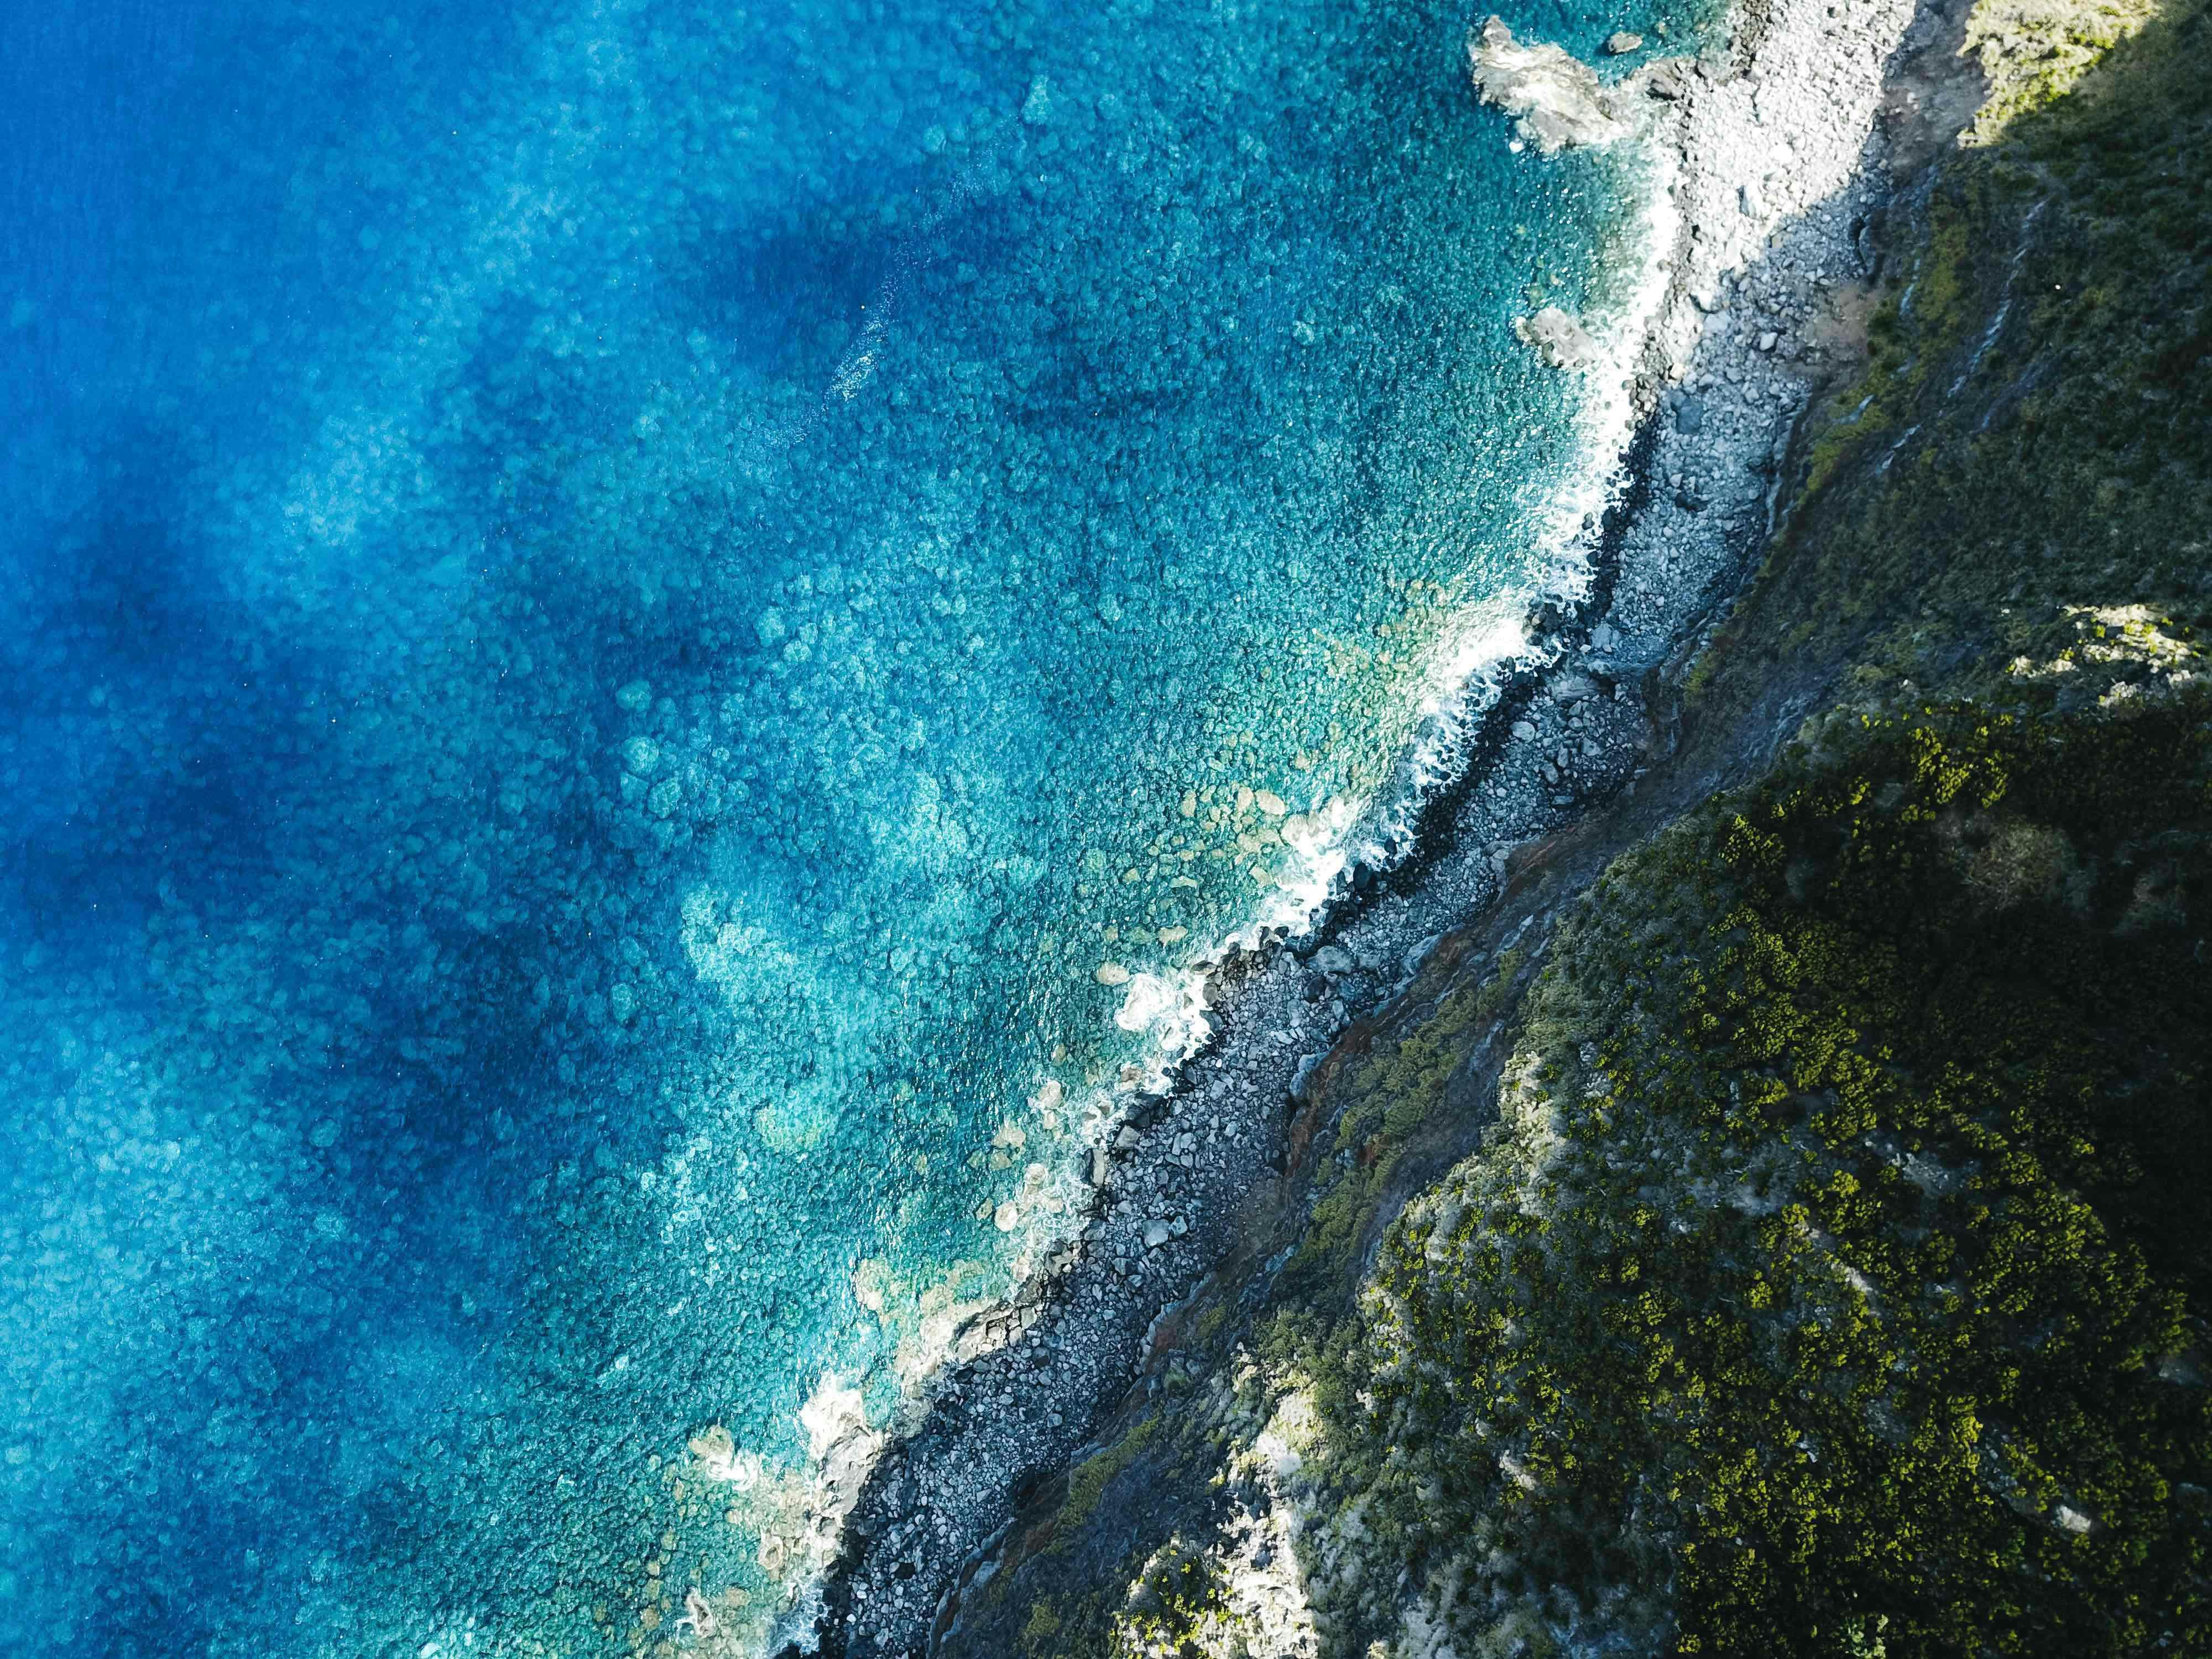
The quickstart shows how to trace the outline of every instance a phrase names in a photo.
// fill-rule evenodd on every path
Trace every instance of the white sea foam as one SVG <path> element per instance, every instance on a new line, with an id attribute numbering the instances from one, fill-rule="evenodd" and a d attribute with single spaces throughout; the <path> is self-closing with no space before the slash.
<path id="1" fill-rule="evenodd" d="M 1321 918 L 1340 874 L 1356 862 L 1395 863 L 1413 853 L 1413 830 L 1425 801 L 1459 775 L 1471 735 L 1513 673 L 1553 661 L 1556 649 L 1528 636 L 1525 619 L 1530 603 L 1542 596 L 1575 601 L 1588 593 L 1595 528 L 1624 483 L 1622 463 L 1637 418 L 1632 369 L 1667 295 L 1670 273 L 1660 253 L 1672 245 L 1679 226 L 1669 185 L 1675 159 L 1671 145 L 1644 142 L 1624 146 L 1607 161 L 1642 204 L 1618 258 L 1636 276 L 1595 323 L 1603 358 L 1585 372 L 1589 391 L 1577 415 L 1579 460 L 1534 529 L 1540 574 L 1531 584 L 1470 604 L 1449 622 L 1415 686 L 1415 728 L 1393 791 L 1364 800 L 1333 799 L 1285 823 L 1284 838 L 1293 854 L 1245 922 L 1209 940 L 1193 942 L 1182 969 L 1132 975 L 1113 1020 L 1121 1030 L 1149 1034 L 1139 1087 L 1093 1087 L 1073 1103 L 1079 1129 L 1052 1187 L 1066 1202 L 1056 1213 L 1025 1212 L 1022 1254 L 1033 1262 L 1080 1231 L 1090 1150 L 1108 1144 L 1134 1101 L 1171 1091 L 1181 1063 L 1201 1051 L 1214 1033 L 1212 991 L 1222 959 L 1233 951 L 1257 951 L 1274 932 L 1305 934 Z M 1052 1080 L 1053 1108 L 1061 1105 L 1059 1083 Z"/>
<path id="2" fill-rule="evenodd" d="M 1486 596 L 1453 617 L 1429 657 L 1414 693 L 1415 732 L 1399 770 L 1399 787 L 1359 802 L 1334 801 L 1310 817 L 1316 830 L 1294 847 L 1298 855 L 1246 923 L 1192 952 L 1193 964 L 1176 977 L 1174 997 L 1149 983 L 1139 1000 L 1134 984 L 1116 1019 L 1125 1030 L 1152 1024 L 1159 1041 L 1156 1087 L 1170 1085 L 1176 1055 L 1194 1053 L 1212 1030 L 1204 1018 L 1212 963 L 1231 950 L 1257 950 L 1273 931 L 1304 934 L 1320 920 L 1339 873 L 1358 862 L 1387 866 L 1412 855 L 1414 828 L 1428 799 L 1455 781 L 1466 763 L 1466 743 L 1513 673 L 1554 661 L 1556 648 L 1528 636 L 1525 619 L 1529 605 L 1541 597 L 1577 601 L 1589 592 L 1595 527 L 1626 483 L 1622 462 L 1638 417 L 1633 392 L 1634 367 L 1666 299 L 1670 273 L 1662 255 L 1680 228 L 1671 185 L 1677 154 L 1648 140 L 1621 148 L 1607 161 L 1642 204 L 1617 258 L 1636 277 L 1596 323 L 1602 359 L 1583 372 L 1589 390 L 1577 415 L 1579 460 L 1532 530 L 1539 576 L 1526 586 Z M 1113 1114 L 1098 1114 L 1102 1133 Z M 1531 155 L 1527 165 L 1556 165 Z"/>
<path id="3" fill-rule="evenodd" d="M 711 1515 L 683 1521 L 687 1551 L 713 1551 L 700 1583 L 736 1589 L 756 1547 L 779 1564 L 775 1592 L 815 1581 L 823 1559 L 804 1540 L 830 1537 L 881 1436 L 894 1432 L 952 1366 L 989 1338 L 978 1286 L 1003 1286 L 973 1263 L 911 1262 L 902 1285 L 887 1273 L 855 1272 L 837 1229 L 843 1217 L 787 1198 L 826 1177 L 840 1124 L 874 1126 L 864 1115 L 887 1103 L 869 1097 L 860 1062 L 876 1036 L 894 1050 L 896 1033 L 926 1017 L 924 999 L 949 973 L 908 977 L 907 959 L 982 938 L 982 923 L 967 908 L 968 880 L 984 857 L 991 826 L 933 774 L 908 775 L 909 757 L 925 751 L 922 715 L 914 703 L 868 703 L 858 724 L 881 740 L 870 763 L 869 789 L 845 789 L 823 816 L 880 830 L 868 891 L 808 909 L 744 858 L 708 881 L 671 864 L 659 890 L 644 876 L 625 907 L 611 907 L 591 925 L 607 947 L 546 950 L 532 989 L 573 1029 L 620 1052 L 606 1073 L 574 1079 L 574 1103 L 583 1111 L 610 1108 L 621 1124 L 649 1114 L 623 1104 L 633 1083 L 695 1091 L 681 1103 L 690 1133 L 653 1164 L 629 1168 L 632 1152 L 613 1134 L 598 1138 L 583 1158 L 545 1173 L 562 1219 L 550 1291 L 534 1310 L 558 1305 L 562 1322 L 548 1328 L 565 1358 L 572 1332 L 586 1325 L 605 1331 L 605 1348 L 577 1358 L 587 1400 L 572 1414 L 557 1390 L 531 1407 L 544 1431 L 536 1443 L 560 1447 L 561 1480 L 541 1478 L 503 1446 L 493 1446 L 469 1472 L 489 1525 L 575 1526 L 581 1534 L 608 1511 L 570 1492 L 599 1480 L 642 1480 L 650 1474 L 669 1484 L 690 1424 L 667 1407 L 656 1426 L 628 1403 L 661 1395 L 661 1385 L 697 1375 L 694 1356 L 714 1355 L 730 1367 L 725 1398 L 714 1403 L 750 1442 L 708 1441 L 685 1478 L 711 1484 Z M 594 53 L 578 98 L 562 103 L 560 119 L 540 125 L 539 82 L 578 91 L 557 44 L 534 53 L 511 88 L 514 118 L 408 159 L 417 203 L 401 275 L 374 307 L 367 336 L 318 347 L 316 376 L 298 389 L 300 433 L 271 449 L 218 453 L 194 489 L 216 545 L 237 554 L 217 561 L 217 578 L 256 601 L 285 598 L 339 655 L 413 664 L 390 670 L 416 702 L 363 723 L 385 734 L 363 755 L 396 804 L 388 821 L 424 832 L 422 868 L 451 868 L 453 885 L 475 881 L 492 890 L 483 908 L 455 904 L 454 931 L 482 933 L 495 922 L 505 859 L 529 844 L 562 796 L 549 782 L 527 781 L 546 761 L 605 786 L 605 811 L 620 813 L 641 848 L 665 845 L 709 786 L 732 782 L 719 750 L 757 744 L 763 775 L 806 762 L 815 789 L 853 757 L 825 735 L 819 751 L 785 750 L 785 734 L 813 728 L 848 690 L 880 689 L 917 664 L 902 654 L 941 612 L 925 607 L 976 599 L 913 578 L 912 612 L 898 612 L 908 579 L 902 550 L 862 595 L 860 615 L 890 619 L 862 630 L 817 636 L 835 608 L 824 597 L 864 587 L 816 549 L 803 549 L 813 568 L 799 581 L 820 603 L 793 606 L 788 585 L 767 595 L 784 614 L 724 605 L 707 640 L 757 645 L 793 670 L 748 703 L 732 691 L 732 679 L 685 676 L 672 661 L 610 662 L 617 717 L 599 709 L 583 680 L 549 678 L 561 630 L 532 636 L 538 678 L 529 653 L 503 648 L 510 669 L 476 678 L 431 665 L 439 629 L 507 577 L 485 572 L 483 529 L 494 516 L 468 505 L 494 482 L 440 449 L 449 421 L 507 444 L 502 457 L 524 459 L 535 440 L 512 439 L 474 400 L 477 352 L 506 353 L 494 320 L 510 313 L 529 321 L 531 353 L 569 362 L 609 351 L 600 331 L 624 317 L 612 302 L 586 304 L 580 296 L 599 292 L 604 244 L 571 244 L 564 221 L 605 218 L 605 181 L 593 171 L 598 98 L 631 110 L 630 78 L 647 59 Z M 1462 734 L 1489 703 L 1504 668 L 1532 648 L 1518 623 L 1534 585 L 1453 617 L 1406 694 L 1405 720 L 1382 720 L 1379 754 L 1391 736 L 1419 722 L 1399 777 L 1376 787 L 1364 772 L 1303 811 L 1271 801 L 1264 809 L 1289 854 L 1279 868 L 1261 865 L 1268 884 L 1257 893 L 1231 863 L 1218 866 L 1223 882 L 1243 879 L 1235 927 L 1187 934 L 1197 917 L 1165 913 L 1100 1023 L 1123 1050 L 1139 1036 L 1133 1074 L 1067 1092 L 1038 1062 L 1026 1101 L 1008 1106 L 1006 1122 L 1025 1132 L 994 1139 L 988 1154 L 1004 1181 L 987 1223 L 950 1237 L 950 1249 L 988 1250 L 1018 1285 L 1036 1273 L 1080 1222 L 1092 1157 L 1134 1101 L 1171 1086 L 1177 1067 L 1213 1036 L 1218 975 L 1212 964 L 1233 945 L 1258 945 L 1265 929 L 1309 927 L 1335 881 L 1354 859 L 1402 851 L 1423 792 L 1443 785 L 1458 764 Z M 629 641 L 731 567 L 665 556 L 696 525 L 664 510 L 681 501 L 727 487 L 757 450 L 728 438 L 742 428 L 757 371 L 743 364 L 717 366 L 729 354 L 702 331 L 688 342 L 664 341 L 665 372 L 645 387 L 611 376 L 617 395 L 636 397 L 625 441 L 594 448 L 597 412 L 565 418 L 546 444 L 550 456 L 574 441 L 586 456 L 560 477 L 561 499 L 590 514 L 575 558 L 549 587 L 605 580 L 611 599 L 590 610 L 605 639 Z M 918 318 L 896 305 L 909 277 L 957 276 L 958 262 L 931 244 L 966 185 L 904 239 L 866 319 L 834 368 L 774 404 L 793 430 L 808 421 L 821 428 L 849 399 L 872 419 L 899 390 L 899 376 L 925 356 Z M 204 1039 L 225 1062 L 210 1075 L 259 1075 L 259 1062 L 297 1034 L 283 998 L 262 988 L 290 988 L 303 963 L 325 960 L 324 922 L 301 921 L 301 936 L 313 931 L 313 955 L 288 956 L 289 943 L 251 945 L 264 932 L 259 921 L 195 982 L 232 1017 Z M 849 1278 L 854 1302 L 839 1315 L 881 1321 L 861 1346 L 881 1369 L 863 1375 L 834 1336 L 828 1349 L 746 1347 L 726 1339 L 732 1328 L 751 1334 L 761 1312 L 763 1255 L 786 1255 L 817 1276 L 804 1294 L 835 1297 Z M 1606 426 L 1601 380 L 1591 380 L 1577 416 L 1577 434 L 1589 476 L 1568 480 L 1540 532 L 1548 558 L 1571 565 L 1580 520 L 1599 499 L 1620 436 Z M 377 860 L 398 836 L 378 831 L 359 864 L 325 872 L 341 932 L 379 902 L 417 915 L 420 896 L 447 878 L 418 872 L 411 859 L 393 874 Z M 946 555 L 978 520 L 987 501 L 979 486 L 915 486 L 914 520 L 880 525 L 884 545 L 930 545 Z M 709 165 L 687 162 L 688 182 L 762 178 L 744 189 L 763 202 L 780 200 L 770 181 L 774 164 L 796 170 L 806 162 L 787 131 L 763 122 Z M 932 724 L 993 677 L 996 640 L 981 618 L 946 635 L 948 653 L 920 700 Z M 373 1601 L 389 1609 L 396 1627 L 443 1640 L 442 1614 L 434 1612 L 454 1591 L 418 1578 L 412 1562 L 381 1562 Z M 690 1070 L 662 1039 L 647 1040 L 672 1011 L 703 1005 L 753 1042 L 732 1042 L 727 1058 Z M 562 724 L 560 746 L 493 743 L 492 691 L 498 684 L 523 713 L 539 715 L 564 701 L 588 708 L 598 729 L 586 736 L 580 724 Z M 978 784 L 999 740 L 1025 735 L 1026 710 L 1000 720 L 991 692 L 974 694 L 966 710 L 994 738 L 955 756 L 972 796 L 1000 791 Z M 453 981 L 422 1001 L 426 1025 L 435 1024 L 444 1073 L 465 1085 L 473 1077 L 459 1064 L 471 1034 L 494 1029 L 445 1012 L 465 988 Z M 332 1265 L 368 1249 L 353 1230 L 363 1224 L 337 1210 L 304 1206 L 287 1225 L 289 1236 L 330 1247 Z M 500 925 L 522 929 L 574 896 L 579 878 L 568 867 L 506 895 L 515 914 Z M 883 948 L 863 972 L 853 965 L 861 942 L 876 950 L 875 924 L 894 899 L 922 893 L 943 911 L 880 940 Z M 673 230 L 678 221 L 652 205 L 661 195 L 629 187 L 611 191 L 623 233 Z M 763 784 L 757 794 L 732 796 L 728 814 L 751 830 L 778 822 L 772 808 L 788 806 Z M 1026 892 L 1061 850 L 1059 842 L 1026 846 L 1003 866 Z M 497 776 L 499 814 L 483 817 L 443 780 Z M 745 724 L 727 711 L 659 722 L 661 703 L 687 708 L 708 690 L 743 705 Z M 339 1031 L 366 1051 L 386 1015 L 335 999 L 345 1012 Z M 684 916 L 665 964 L 638 945 L 673 905 Z M 439 1525 L 451 1527 L 455 1547 L 424 1556 L 465 1559 L 476 1521 L 458 1504 Z M 828 864 L 814 818 L 791 862 L 817 873 Z M 322 1591 L 312 1628 L 343 1597 L 370 1596 L 339 1579 Z M 1234 580 L 1262 569 L 1260 562 L 1224 556 L 1205 573 Z M 412 1421 L 355 1438 L 356 1447 L 392 1444 L 417 1432 Z M 858 1249 L 904 1249 L 902 1215 Z M 1361 695 L 1407 669 L 1403 659 L 1362 672 Z M 1116 671 L 1111 649 L 1091 652 L 1079 672 L 1106 680 Z M 913 1164 L 920 1181 L 882 1202 L 928 1197 L 928 1158 Z M 511 1145 L 517 1127 L 503 1108 L 489 1121 L 493 1142 Z M 334 795 L 325 846 L 344 848 L 344 815 Z M 1299 319 L 1316 363 L 1333 349 L 1310 320 Z M 653 107 L 665 118 L 665 136 L 690 133 L 656 93 Z M 711 112 L 698 115 L 700 143 L 732 125 Z M 1253 697 L 1243 706 L 1279 716 L 1288 706 L 1281 696 Z M 1277 604 L 1271 630 L 1298 621 L 1296 604 Z M 1110 624 L 1121 621 L 1114 594 L 1103 594 L 1098 614 Z M 672 100 L 683 76 L 643 76 Z M 988 614 L 1000 624 L 1024 616 L 1010 601 Z M 311 1150 L 325 1152 L 341 1134 L 338 1118 Z M 396 621 L 383 607 L 389 594 L 414 608 Z M 959 1158 L 975 1152 L 930 1142 L 931 1156 Z M 771 1402 L 787 1382 L 808 1404 Z M 302 1422 L 336 1420 L 338 1412 L 319 1404 Z M 358 605 L 362 628 L 328 623 Z M 410 1036 L 402 1053 L 416 1064 L 424 1049 Z M 258 1009 L 266 1025 L 287 1029 L 264 1033 L 246 1017 Z M 319 1164 L 297 1178 L 302 1188 L 322 1180 Z M 434 775 L 437 787 L 413 793 L 414 779 Z M 412 1179 L 403 1163 L 392 1176 L 395 1191 Z M 498 1610 L 507 1622 L 538 1617 L 513 1608 Z M 865 1211 L 877 1194 L 858 1194 L 851 1207 Z M 397 974 L 398 948 L 377 960 Z M 740 1623 L 735 1612 L 717 1613 L 726 1631 Z M 1110 905 L 1094 906 L 1093 921 L 1114 918 Z M 264 1203 L 256 1212 L 283 1220 L 283 1211 Z M 866 89 L 855 88 L 842 102 L 856 107 Z M 803 1626 L 808 1594 L 790 1616 Z M 923 1248 L 945 1248 L 942 1237 L 921 1237 Z M 1181 527 L 1194 533 L 1205 524 L 1194 517 Z"/>

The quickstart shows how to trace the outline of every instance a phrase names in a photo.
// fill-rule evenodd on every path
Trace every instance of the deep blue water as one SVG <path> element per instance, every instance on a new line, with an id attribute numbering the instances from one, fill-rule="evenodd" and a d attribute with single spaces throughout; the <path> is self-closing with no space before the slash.
<path id="1" fill-rule="evenodd" d="M 1587 385 L 1541 371 L 1509 328 L 1534 303 L 1618 308 L 1636 255 L 1632 192 L 1609 162 L 1516 155 L 1463 81 L 1465 13 L 1431 3 L 775 4 L 5 4 L 0 34 L 0 1646 L 13 1653 L 317 1655 L 753 1650 L 811 1563 L 810 1399 L 885 1425 L 958 1316 L 1049 1248 L 1122 1079 L 1173 1054 L 1141 1006 L 1197 952 L 1311 882 L 1408 740 L 1440 653 L 1544 577 L 1543 525 L 1587 469 Z M 1579 49 L 1656 18 L 1544 5 L 1510 21 Z M 720 1611 L 714 1644 L 675 1628 L 690 1587 Z"/>

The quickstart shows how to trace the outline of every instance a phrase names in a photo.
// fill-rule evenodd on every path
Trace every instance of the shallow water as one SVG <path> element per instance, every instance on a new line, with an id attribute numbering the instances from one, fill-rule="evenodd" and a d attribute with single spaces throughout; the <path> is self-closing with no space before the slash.
<path id="1" fill-rule="evenodd" d="M 13 438 L 0 479 L 1 811 L 0 1640 L 16 1652 L 342 1654 L 756 1650 L 816 1558 L 821 1453 L 846 1430 L 887 1426 L 963 1310 L 1033 1267 L 1069 1223 L 1093 1123 L 1176 1038 L 1146 1019 L 1194 955 L 1316 881 L 1405 747 L 1445 657 L 1547 577 L 1547 526 L 1589 477 L 1590 385 L 1542 371 L 1510 333 L 1534 303 L 1617 311 L 1635 274 L 1635 197 L 1610 162 L 1513 155 L 1462 77 L 1463 14 L 1431 5 L 768 6 L 526 3 L 501 10 L 405 1 L 386 8 L 9 6 L 0 68 L 0 414 Z M 1511 21 L 1583 51 L 1635 18 L 1542 7 Z"/>

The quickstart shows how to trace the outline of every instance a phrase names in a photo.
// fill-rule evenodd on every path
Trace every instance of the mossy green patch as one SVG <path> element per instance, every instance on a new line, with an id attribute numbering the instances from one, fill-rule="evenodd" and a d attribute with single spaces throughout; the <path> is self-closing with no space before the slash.
<path id="1" fill-rule="evenodd" d="M 1129 1607 L 1115 1616 L 1109 1659 L 1213 1659 L 1213 1656 L 1251 1651 L 1244 1639 L 1252 1629 L 1225 1597 L 1212 1560 L 1204 1551 L 1176 1539 L 1148 1565 L 1131 1591 Z"/>
<path id="2" fill-rule="evenodd" d="M 2198 1652 L 2212 1643 L 2212 1516 L 2177 1494 L 2212 1486 L 2212 1403 L 2184 1355 L 2204 1340 L 2212 1261 L 2196 1220 L 2212 1160 L 2212 972 L 2198 942 L 2212 895 L 2212 738 L 2193 704 L 2127 720 L 2021 720 L 1952 708 L 1907 720 L 1835 721 L 1814 749 L 1611 869 L 1562 936 L 1535 993 L 1494 1142 L 1392 1231 L 1357 1361 L 1366 1373 L 1334 1401 L 1340 1434 L 1369 1438 L 1385 1475 L 1371 1509 L 1390 1510 L 1413 1563 L 1448 1559 L 1479 1623 L 1498 1600 L 1578 1592 L 1667 1602 L 1673 1652 L 1848 1656 L 1879 1638 L 1889 1652 Z"/>
<path id="3" fill-rule="evenodd" d="M 1965 51 L 1978 58 L 1990 89 L 1965 142 L 1982 146 L 1999 142 L 2019 118 L 2046 109 L 2069 94 L 2114 46 L 2137 34 L 2166 9 L 2157 0 L 2098 0 L 2098 3 L 2054 6 L 2010 0 L 1980 0 L 1969 17 Z"/>
<path id="4" fill-rule="evenodd" d="M 1061 1620 L 1056 1599 L 1048 1595 L 1038 1597 L 1033 1603 L 1019 1638 L 1024 1655 L 1039 1656 L 1052 1652 L 1054 1638 L 1060 1633 Z"/>
<path id="5" fill-rule="evenodd" d="M 1158 1431 L 1161 1420 L 1156 1414 L 1139 1420 L 1121 1439 L 1075 1468 L 1069 1476 L 1066 1495 L 1054 1521 L 1054 1537 L 1048 1553 L 1064 1550 L 1093 1513 L 1109 1484 L 1144 1451 Z"/>

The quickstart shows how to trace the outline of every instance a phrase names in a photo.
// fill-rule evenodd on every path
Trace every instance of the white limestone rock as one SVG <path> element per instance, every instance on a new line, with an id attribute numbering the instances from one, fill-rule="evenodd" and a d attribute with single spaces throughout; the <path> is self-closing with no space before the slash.
<path id="1" fill-rule="evenodd" d="M 1533 317 L 1515 319 L 1513 325 L 1516 337 L 1525 344 L 1535 349 L 1547 364 L 1557 369 L 1584 368 L 1598 362 L 1601 354 L 1599 346 L 1577 319 L 1557 307 L 1540 309 Z"/>
<path id="2" fill-rule="evenodd" d="M 1502 19 L 1494 15 L 1468 37 L 1468 48 L 1473 81 L 1482 100 L 1516 118 L 1518 135 L 1548 155 L 1570 147 L 1609 145 L 1626 131 L 1609 108 L 1605 92 L 1594 70 L 1558 45 L 1522 45 Z"/>

